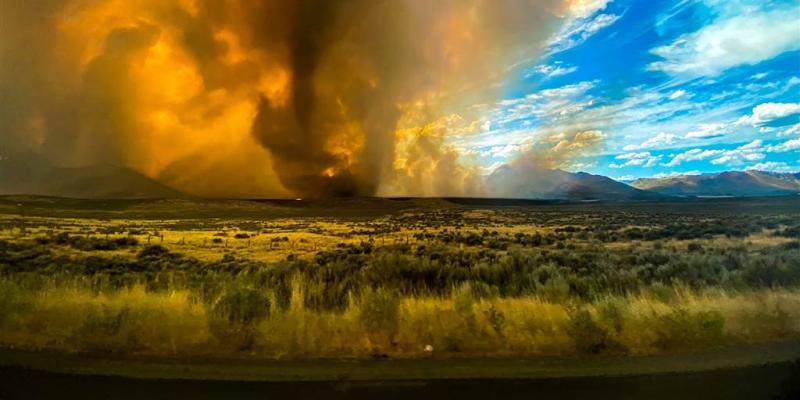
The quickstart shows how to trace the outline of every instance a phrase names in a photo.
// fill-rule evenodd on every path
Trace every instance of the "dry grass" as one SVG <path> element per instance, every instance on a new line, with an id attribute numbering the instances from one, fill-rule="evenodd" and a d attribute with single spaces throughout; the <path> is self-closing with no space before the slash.
<path id="1" fill-rule="evenodd" d="M 373 331 L 363 325 L 363 299 L 353 299 L 349 308 L 339 313 L 313 311 L 302 306 L 301 290 L 295 290 L 292 306 L 283 312 L 273 307 L 269 315 L 250 324 L 235 324 L 212 312 L 211 306 L 197 302 L 192 293 L 185 291 L 150 293 L 139 286 L 110 293 L 95 293 L 82 287 L 63 287 L 27 292 L 4 283 L 0 306 L 8 318 L 1 319 L 0 342 L 6 345 L 66 351 L 174 356 L 234 356 L 243 354 L 267 358 L 363 357 L 386 356 L 397 358 L 441 356 L 524 356 L 573 354 L 586 351 L 580 343 L 600 344 L 599 351 L 647 354 L 703 347 L 797 339 L 800 335 L 800 292 L 793 290 L 765 290 L 734 292 L 715 290 L 698 293 L 676 288 L 669 297 L 644 294 L 633 296 L 601 298 L 589 303 L 557 303 L 534 297 L 477 299 L 458 291 L 452 298 L 403 298 L 389 330 Z M 581 312 L 591 317 L 582 325 L 578 322 Z"/>

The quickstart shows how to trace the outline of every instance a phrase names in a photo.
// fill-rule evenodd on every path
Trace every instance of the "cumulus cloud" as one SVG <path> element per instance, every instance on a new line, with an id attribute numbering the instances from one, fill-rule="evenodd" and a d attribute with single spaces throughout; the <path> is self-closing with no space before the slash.
<path id="1" fill-rule="evenodd" d="M 772 58 L 782 53 L 800 49 L 800 31 L 798 27 L 797 17 L 800 10 L 797 2 L 790 2 L 785 7 L 768 11 L 759 10 L 735 14 L 727 13 L 695 32 L 680 36 L 670 44 L 653 49 L 652 53 L 662 58 L 662 60 L 649 64 L 648 69 L 667 73 L 673 75 L 684 75 L 692 77 L 707 75 L 716 75 L 729 68 L 744 64 L 753 65 Z"/>
<path id="2" fill-rule="evenodd" d="M 525 149 L 525 146 L 521 144 L 508 144 L 506 145 L 494 146 L 486 150 L 479 153 L 481 157 L 502 158 L 508 158 L 519 153 L 521 151 Z"/>
<path id="3" fill-rule="evenodd" d="M 692 171 L 682 172 L 674 171 L 666 173 L 665 174 L 664 172 L 655 174 L 651 177 L 656 178 L 666 178 L 679 176 L 686 175 L 701 175 L 702 173 L 701 171 L 697 170 L 690 170 Z"/>
<path id="4" fill-rule="evenodd" d="M 751 125 L 754 127 L 763 127 L 767 125 L 779 126 L 783 126 L 795 123 L 800 119 L 800 103 L 762 103 L 753 108 L 751 115 L 743 116 L 736 121 L 736 125 Z"/>
<path id="5" fill-rule="evenodd" d="M 778 134 L 778 136 L 789 136 L 793 135 L 800 134 L 800 123 L 798 123 L 794 125 L 783 131 Z"/>
<path id="6" fill-rule="evenodd" d="M 766 149 L 771 152 L 779 152 L 777 153 L 796 151 L 800 150 L 800 139 L 792 139 L 794 140 L 789 140 L 777 145 L 770 146 Z"/>
<path id="7" fill-rule="evenodd" d="M 634 176 L 629 174 L 630 175 L 626 175 L 611 177 L 611 179 L 615 179 L 614 180 L 623 182 L 628 181 L 632 181 L 636 179 Z"/>
<path id="8" fill-rule="evenodd" d="M 628 153 L 617 155 L 614 159 L 626 161 L 623 163 L 611 163 L 608 167 L 616 169 L 634 166 L 649 168 L 655 166 L 663 156 L 661 155 L 655 156 L 648 152 L 640 152 L 636 153 Z"/>
<path id="9" fill-rule="evenodd" d="M 747 170 L 770 171 L 777 171 L 784 172 L 795 171 L 798 169 L 790 167 L 787 163 L 783 162 L 767 161 L 769 162 L 761 162 L 750 166 L 746 168 Z"/>
<path id="10" fill-rule="evenodd" d="M 671 160 L 667 163 L 663 164 L 663 166 L 668 167 L 673 167 L 681 164 L 685 162 L 703 160 L 711 158 L 719 155 L 725 152 L 722 150 L 707 150 L 695 148 L 673 156 Z"/>
<path id="11" fill-rule="evenodd" d="M 717 137 L 725 135 L 726 124 L 717 123 L 707 123 L 698 125 L 697 129 L 689 132 L 685 135 L 685 138 L 702 139 Z"/>
<path id="12" fill-rule="evenodd" d="M 761 140 L 755 140 L 732 150 L 723 151 L 720 156 L 711 160 L 711 164 L 718 165 L 724 164 L 727 165 L 740 165 L 749 162 L 758 161 L 765 158 L 764 149 L 762 149 L 763 141 Z"/>
<path id="13" fill-rule="evenodd" d="M 661 132 L 656 135 L 646 140 L 639 145 L 626 145 L 622 150 L 629 151 L 633 151 L 643 149 L 658 148 L 658 147 L 671 145 L 675 143 L 677 139 L 676 135 L 669 133 Z"/>

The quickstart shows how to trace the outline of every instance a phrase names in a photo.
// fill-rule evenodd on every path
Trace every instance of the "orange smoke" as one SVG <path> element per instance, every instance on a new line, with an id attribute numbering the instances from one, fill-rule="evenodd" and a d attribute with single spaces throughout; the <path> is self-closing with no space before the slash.
<path id="1" fill-rule="evenodd" d="M 475 167 L 469 166 L 447 140 L 453 115 L 467 125 L 475 119 L 464 116 L 465 106 L 494 97 L 494 83 L 509 62 L 533 55 L 571 7 L 584 7 L 586 2 L 515 0 L 500 2 L 484 0 L 309 1 L 253 0 L 9 0 L 4 7 L 4 25 L 0 37 L 0 89 L 5 95 L 0 113 L 0 151 L 12 156 L 34 153 L 57 165 L 72 166 L 109 163 L 128 167 L 185 192 L 207 196 L 372 195 L 453 195 L 480 191 Z"/>

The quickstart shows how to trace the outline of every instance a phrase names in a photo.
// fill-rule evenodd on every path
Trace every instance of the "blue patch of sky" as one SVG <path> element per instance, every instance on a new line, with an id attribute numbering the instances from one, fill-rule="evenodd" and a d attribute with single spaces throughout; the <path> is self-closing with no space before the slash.
<path id="1" fill-rule="evenodd" d="M 576 158 L 572 169 L 614 176 L 639 177 L 687 172 L 710 172 L 759 166 L 785 170 L 800 170 L 800 154 L 792 141 L 800 139 L 800 88 L 800 51 L 791 45 L 766 60 L 758 57 L 706 65 L 702 53 L 697 69 L 708 68 L 704 73 L 669 70 L 653 66 L 665 57 L 653 51 L 676 43 L 721 21 L 751 14 L 757 19 L 760 13 L 780 10 L 800 13 L 800 4 L 789 1 L 665 1 L 616 0 L 593 15 L 573 22 L 574 36 L 561 38 L 569 45 L 553 44 L 543 57 L 520 66 L 506 83 L 499 104 L 493 109 L 487 131 L 459 143 L 464 147 L 472 147 L 483 166 L 496 165 L 514 157 L 515 150 L 521 151 L 563 129 L 595 129 L 605 132 L 604 144 L 592 154 Z M 671 162 L 677 153 L 689 151 L 731 152 L 754 141 L 760 141 L 757 150 L 747 148 L 747 156 L 733 154 L 691 158 L 679 163 Z M 753 108 L 766 103 L 777 103 L 772 114 L 763 109 L 766 120 L 739 121 L 755 112 Z M 587 36 L 580 28 L 602 20 L 606 26 Z M 636 152 L 648 152 L 648 160 L 629 162 Z M 667 53 L 666 57 L 688 58 L 688 62 L 697 61 L 692 55 Z M 800 22 L 796 31 L 783 31 L 800 42 Z M 657 135 L 668 140 L 643 145 Z M 778 151 L 779 146 L 788 142 L 786 149 Z"/>

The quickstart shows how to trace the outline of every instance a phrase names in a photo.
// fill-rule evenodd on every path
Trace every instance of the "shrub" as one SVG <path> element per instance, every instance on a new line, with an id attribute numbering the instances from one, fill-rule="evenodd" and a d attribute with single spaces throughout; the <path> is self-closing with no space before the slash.
<path id="1" fill-rule="evenodd" d="M 169 254 L 170 253 L 168 249 L 162 246 L 158 245 L 152 245 L 146 247 L 139 253 L 138 258 L 159 258 Z"/>
<path id="2" fill-rule="evenodd" d="M 600 320 L 605 324 L 613 329 L 616 334 L 620 334 L 622 331 L 625 318 L 623 307 L 619 301 L 608 301 L 600 308 Z"/>
<path id="3" fill-rule="evenodd" d="M 270 300 L 263 292 L 249 287 L 238 287 L 229 290 L 220 298 L 214 306 L 214 312 L 219 318 L 227 319 L 230 323 L 248 325 L 265 318 L 269 316 L 270 312 Z"/>
<path id="4" fill-rule="evenodd" d="M 29 292 L 25 291 L 15 284 L 4 280 L 0 280 L 0 326 L 13 321 L 15 317 L 29 310 L 33 305 L 33 299 Z"/>
<path id="5" fill-rule="evenodd" d="M 292 286 L 292 277 L 294 276 L 287 273 L 280 275 L 275 278 L 274 289 L 274 298 L 277 309 L 284 312 L 290 308 L 293 293 Z"/>
<path id="6" fill-rule="evenodd" d="M 505 315 L 493 305 L 490 305 L 488 309 L 484 310 L 483 313 L 485 317 L 494 330 L 498 335 L 503 336 L 504 332 L 505 320 Z"/>
<path id="7" fill-rule="evenodd" d="M 468 283 L 471 295 L 476 299 L 489 299 L 498 297 L 500 294 L 499 290 L 497 286 L 488 284 L 482 281 L 473 281 Z"/>
<path id="8" fill-rule="evenodd" d="M 618 351 L 622 350 L 621 344 L 614 340 L 607 330 L 595 321 L 588 310 L 583 309 L 574 312 L 571 316 L 567 329 L 568 334 L 572 340 L 575 348 L 578 352 L 592 354 L 597 354 L 608 351 Z"/>
<path id="9" fill-rule="evenodd" d="M 397 330 L 399 317 L 399 312 L 401 300 L 399 295 L 396 292 L 383 289 L 377 289 L 375 290 L 369 290 L 362 294 L 360 304 L 359 320 L 362 327 L 371 332 L 376 333 L 383 333 L 391 335 Z"/>
<path id="10" fill-rule="evenodd" d="M 346 286 L 338 283 L 332 283 L 328 284 L 320 281 L 306 281 L 303 290 L 303 298 L 305 307 L 315 311 L 331 311 L 342 312 L 346 310 L 349 304 L 349 291 Z"/>
<path id="11" fill-rule="evenodd" d="M 209 319 L 209 330 L 222 344 L 231 345 L 240 351 L 253 349 L 259 334 L 256 328 L 256 323 L 270 315 L 270 300 L 262 291 L 249 287 L 238 286 L 228 289 L 220 298 L 213 307 L 215 318 Z"/>
<path id="12" fill-rule="evenodd" d="M 654 324 L 658 338 L 656 342 L 657 346 L 663 349 L 686 348 L 701 345 L 709 345 L 720 344 L 723 338 L 724 318 L 719 311 L 701 311 L 692 313 L 684 309 L 678 309 L 668 314 L 658 317 Z"/>

